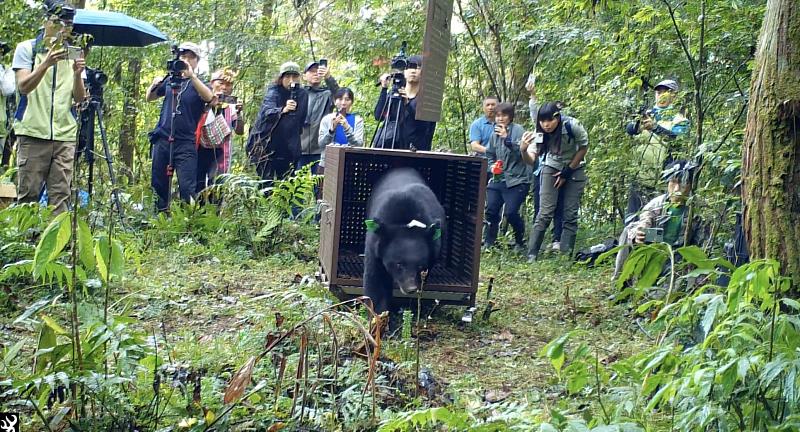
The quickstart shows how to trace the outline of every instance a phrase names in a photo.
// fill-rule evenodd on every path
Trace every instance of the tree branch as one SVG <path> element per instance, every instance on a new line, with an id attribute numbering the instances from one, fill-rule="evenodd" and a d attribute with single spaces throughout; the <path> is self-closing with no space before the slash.
<path id="1" fill-rule="evenodd" d="M 456 3 L 458 6 L 458 13 L 461 20 L 464 24 L 467 30 L 475 50 L 478 55 L 490 81 L 495 95 L 500 95 L 496 81 L 494 77 L 494 72 L 490 68 L 477 41 L 477 39 L 473 30 L 467 21 L 464 15 L 463 8 L 461 4 L 461 0 L 457 0 Z"/>

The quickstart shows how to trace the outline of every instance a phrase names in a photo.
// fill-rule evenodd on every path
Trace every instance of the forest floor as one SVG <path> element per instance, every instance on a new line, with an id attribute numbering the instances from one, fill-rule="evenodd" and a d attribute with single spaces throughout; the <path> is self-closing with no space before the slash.
<path id="1" fill-rule="evenodd" d="M 572 330 L 579 329 L 577 338 L 588 343 L 604 364 L 633 354 L 648 344 L 648 337 L 633 320 L 628 305 L 614 305 L 607 300 L 612 291 L 609 263 L 590 269 L 552 254 L 533 264 L 528 264 L 524 257 L 501 248 L 483 253 L 477 309 L 473 323 L 462 323 L 463 307 L 446 306 L 435 309 L 429 318 L 424 313 L 419 332 L 420 366 L 429 369 L 437 385 L 436 395 L 431 395 L 427 403 L 434 406 L 445 403 L 456 394 L 487 402 L 516 401 L 544 409 L 566 394 L 563 386 L 558 384 L 553 367 L 539 352 L 550 341 Z M 189 240 L 170 247 L 145 250 L 126 269 L 127 276 L 114 289 L 112 307 L 137 319 L 137 329 L 157 338 L 171 360 L 217 377 L 216 392 L 219 397 L 235 371 L 263 349 L 267 335 L 275 330 L 276 312 L 295 322 L 337 302 L 334 296 L 313 277 L 317 267 L 313 254 L 315 241 L 299 247 L 307 254 L 285 253 L 255 260 L 235 251 L 214 250 Z M 384 345 L 382 358 L 399 363 L 408 362 L 408 345 L 398 337 L 388 339 Z M 13 340 L 36 335 L 10 323 L 14 314 L 4 316 L 4 333 Z M 494 278 L 492 295 L 494 310 L 489 319 L 483 319 L 489 278 Z M 23 310 L 36 299 L 22 295 L 17 308 Z"/>
<path id="2" fill-rule="evenodd" d="M 548 360 L 540 355 L 542 346 L 573 329 L 583 330 L 578 338 L 587 341 L 598 351 L 602 363 L 629 356 L 647 344 L 647 337 L 631 318 L 628 304 L 613 305 L 607 299 L 612 292 L 609 264 L 591 269 L 552 255 L 532 265 L 508 250 L 499 249 L 483 254 L 477 308 L 473 323 L 465 324 L 461 320 L 465 307 L 445 306 L 424 314 L 420 334 L 420 364 L 430 369 L 444 392 L 472 392 L 493 402 L 504 398 L 524 400 L 533 403 L 557 396 L 563 389 L 555 386 L 554 371 Z M 274 329 L 274 314 L 307 316 L 338 301 L 323 286 L 312 279 L 317 267 L 315 260 L 299 261 L 290 256 L 276 256 L 263 260 L 240 260 L 216 256 L 191 256 L 178 250 L 153 251 L 125 291 L 138 293 L 131 305 L 140 319 L 165 333 L 167 341 L 183 345 L 202 340 L 195 358 L 213 369 L 221 368 L 211 359 L 219 358 L 238 366 L 255 353 L 266 332 Z M 489 278 L 495 278 L 491 296 L 495 309 L 488 320 L 483 319 Z M 397 338 L 388 340 L 385 350 L 388 355 L 401 349 Z M 240 351 L 253 334 L 259 338 L 250 351 Z M 303 277 L 312 283 L 299 285 Z"/>

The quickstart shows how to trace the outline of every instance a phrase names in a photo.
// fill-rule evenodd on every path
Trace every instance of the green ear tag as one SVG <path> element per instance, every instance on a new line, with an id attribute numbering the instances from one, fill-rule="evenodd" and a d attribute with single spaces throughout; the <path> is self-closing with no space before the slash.
<path id="1" fill-rule="evenodd" d="M 436 229 L 433 236 L 433 240 L 437 240 L 441 238 L 442 233 L 442 229 L 440 228 L 436 228 Z"/>
<path id="2" fill-rule="evenodd" d="M 371 232 L 375 232 L 379 229 L 379 224 L 373 220 L 369 219 L 364 221 L 367 231 Z"/>

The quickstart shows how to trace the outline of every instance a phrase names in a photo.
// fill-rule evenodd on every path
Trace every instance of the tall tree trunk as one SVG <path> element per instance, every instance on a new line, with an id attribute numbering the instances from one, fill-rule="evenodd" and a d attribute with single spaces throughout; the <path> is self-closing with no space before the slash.
<path id="1" fill-rule="evenodd" d="M 796 285 L 800 281 L 800 4 L 796 0 L 768 0 L 756 54 L 756 63 L 750 88 L 750 97 L 743 153 L 742 177 L 743 181 L 744 227 L 752 258 L 777 258 L 785 275 L 791 275 Z"/>
<path id="2" fill-rule="evenodd" d="M 133 181 L 134 163 L 134 155 L 137 139 L 137 118 L 138 110 L 136 105 L 140 97 L 140 77 L 141 61 L 137 58 L 130 58 L 127 65 L 127 72 L 123 81 L 123 92 L 125 96 L 123 104 L 123 116 L 119 136 L 119 155 L 125 167 L 124 173 L 132 184 Z"/>

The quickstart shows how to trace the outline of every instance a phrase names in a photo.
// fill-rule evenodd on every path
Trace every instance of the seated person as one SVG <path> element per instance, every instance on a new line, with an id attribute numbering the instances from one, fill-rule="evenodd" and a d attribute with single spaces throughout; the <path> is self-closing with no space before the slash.
<path id="1" fill-rule="evenodd" d="M 688 223 L 688 207 L 686 203 L 692 191 L 692 182 L 693 172 L 696 166 L 690 162 L 684 161 L 676 161 L 667 168 L 662 175 L 662 179 L 668 181 L 667 192 L 653 199 L 645 205 L 639 214 L 637 219 L 629 223 L 623 230 L 619 240 L 619 245 L 626 245 L 617 254 L 613 280 L 617 279 L 631 250 L 631 245 L 645 243 L 648 229 L 655 228 L 660 228 L 660 238 L 654 241 L 667 243 L 673 246 L 683 246 L 687 228 L 692 230 L 690 244 L 695 244 L 700 230 L 695 229 L 694 223 Z"/>

